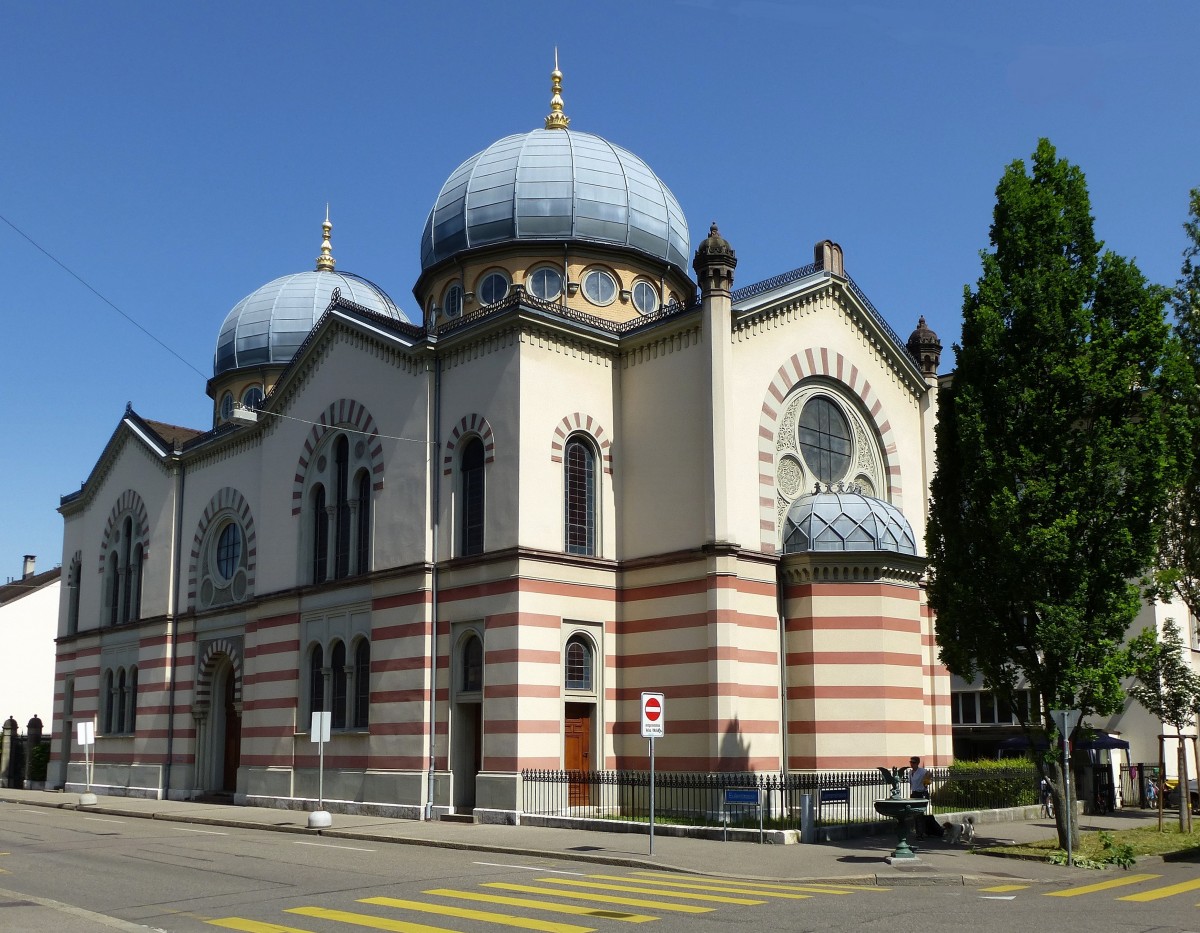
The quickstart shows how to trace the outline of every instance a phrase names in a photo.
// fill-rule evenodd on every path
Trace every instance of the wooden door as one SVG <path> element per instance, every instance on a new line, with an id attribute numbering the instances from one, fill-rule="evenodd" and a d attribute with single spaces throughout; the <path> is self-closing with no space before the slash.
<path id="1" fill-rule="evenodd" d="M 591 749 L 591 707 L 583 704 L 567 704 L 564 728 L 564 763 L 567 771 L 590 772 L 592 768 L 590 753 Z M 569 806 L 582 806 L 589 804 L 589 783 L 575 780 L 569 784 Z"/>

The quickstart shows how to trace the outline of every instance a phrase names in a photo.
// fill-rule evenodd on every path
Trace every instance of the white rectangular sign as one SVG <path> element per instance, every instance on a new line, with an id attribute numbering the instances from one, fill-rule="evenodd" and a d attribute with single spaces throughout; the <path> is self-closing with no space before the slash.
<path id="1" fill-rule="evenodd" d="M 95 725 L 92 720 L 76 722 L 77 738 L 77 743 L 82 746 L 92 745 L 95 741 Z"/>
<path id="2" fill-rule="evenodd" d="M 645 738 L 655 738 L 664 736 L 665 714 L 665 705 L 663 693 L 643 692 L 641 696 L 641 736 Z"/>
<path id="3" fill-rule="evenodd" d="M 323 712 L 313 712 L 311 720 L 310 739 L 313 742 L 330 742 L 331 714 L 328 710 Z"/>

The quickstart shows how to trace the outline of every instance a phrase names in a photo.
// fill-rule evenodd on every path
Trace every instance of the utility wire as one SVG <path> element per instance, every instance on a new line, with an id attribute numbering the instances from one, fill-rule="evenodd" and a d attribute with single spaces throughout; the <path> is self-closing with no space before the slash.
<path id="1" fill-rule="evenodd" d="M 196 367 L 96 289 L 82 277 L 33 239 L 1 213 L 0 219 L 28 242 L 129 322 L 164 349 L 195 372 L 207 382 L 208 377 Z"/>

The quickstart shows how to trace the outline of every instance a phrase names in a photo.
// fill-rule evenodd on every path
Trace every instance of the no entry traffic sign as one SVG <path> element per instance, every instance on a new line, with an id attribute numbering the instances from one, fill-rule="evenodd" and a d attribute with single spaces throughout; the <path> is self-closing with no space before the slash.
<path id="1" fill-rule="evenodd" d="M 645 738 L 655 738 L 664 736 L 665 714 L 664 695 L 661 693 L 643 692 L 641 696 L 641 736 Z"/>

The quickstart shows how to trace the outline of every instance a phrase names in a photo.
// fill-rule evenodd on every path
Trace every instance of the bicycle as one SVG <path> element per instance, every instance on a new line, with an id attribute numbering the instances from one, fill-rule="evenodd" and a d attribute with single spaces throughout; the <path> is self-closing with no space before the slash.
<path id="1" fill-rule="evenodd" d="M 1041 814 L 1044 819 L 1054 819 L 1055 814 L 1053 797 L 1049 787 L 1042 790 L 1041 801 Z"/>
<path id="2" fill-rule="evenodd" d="M 1104 815 L 1111 812 L 1112 808 L 1109 795 L 1107 788 L 1101 787 L 1096 790 L 1093 803 L 1093 811 L 1094 815 Z"/>

